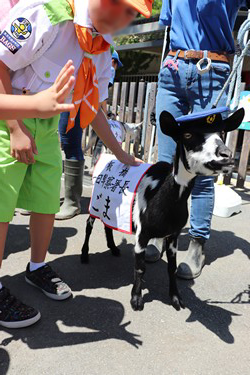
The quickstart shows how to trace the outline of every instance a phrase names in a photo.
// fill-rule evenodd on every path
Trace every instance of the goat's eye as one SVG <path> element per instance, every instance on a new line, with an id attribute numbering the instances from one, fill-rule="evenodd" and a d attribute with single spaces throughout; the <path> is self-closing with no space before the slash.
<path id="1" fill-rule="evenodd" d="M 190 139 L 192 136 L 193 135 L 189 133 L 185 133 L 184 136 L 185 139 Z"/>

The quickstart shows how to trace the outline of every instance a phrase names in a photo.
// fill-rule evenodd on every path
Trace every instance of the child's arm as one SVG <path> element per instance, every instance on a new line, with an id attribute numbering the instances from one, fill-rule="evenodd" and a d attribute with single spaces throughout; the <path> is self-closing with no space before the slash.
<path id="1" fill-rule="evenodd" d="M 17 96 L 4 94 L 0 94 L 0 120 L 20 120 L 24 118 L 50 118 L 62 112 L 69 112 L 74 108 L 74 104 L 66 104 L 64 103 L 72 88 L 75 80 L 73 76 L 74 70 L 72 61 L 68 61 L 68 62 L 61 71 L 54 84 L 51 88 L 35 95 L 29 96 Z"/>
<path id="2" fill-rule="evenodd" d="M 95 118 L 91 123 L 92 127 L 97 134 L 107 147 L 110 149 L 120 162 L 129 165 L 134 166 L 138 166 L 138 165 L 143 162 L 139 159 L 138 159 L 133 156 L 126 153 L 121 147 L 117 141 L 111 130 L 106 117 L 103 112 L 101 108 L 100 108 Z"/>
<path id="3" fill-rule="evenodd" d="M 34 154 L 38 154 L 37 153 L 36 145 L 34 139 L 30 133 L 21 121 L 15 120 L 6 121 L 10 134 L 10 152 L 12 157 L 17 159 L 20 162 L 27 164 L 32 164 L 35 162 L 34 158 Z M 12 92 L 11 82 L 9 70 L 5 64 L 0 61 L 0 94 L 11 94 Z"/>

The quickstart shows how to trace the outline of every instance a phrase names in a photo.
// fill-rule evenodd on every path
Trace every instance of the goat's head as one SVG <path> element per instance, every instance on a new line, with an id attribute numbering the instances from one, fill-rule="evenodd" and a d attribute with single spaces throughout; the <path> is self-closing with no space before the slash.
<path id="1" fill-rule="evenodd" d="M 217 113 L 204 117 L 193 116 L 190 121 L 184 122 L 183 117 L 175 120 L 171 114 L 165 111 L 161 113 L 160 120 L 161 129 L 164 134 L 172 137 L 177 142 L 178 148 L 178 155 L 186 169 L 193 174 L 198 175 L 216 175 L 219 173 L 228 173 L 231 171 L 233 163 L 232 154 L 228 147 L 224 144 L 220 135 L 221 131 L 228 132 L 237 129 L 241 123 L 244 117 L 244 109 L 240 109 L 223 121 L 221 114 Z"/>

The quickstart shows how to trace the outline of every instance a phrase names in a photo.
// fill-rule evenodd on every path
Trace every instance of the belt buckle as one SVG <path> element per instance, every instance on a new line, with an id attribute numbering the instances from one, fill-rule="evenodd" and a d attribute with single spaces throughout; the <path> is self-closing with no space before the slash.
<path id="1" fill-rule="evenodd" d="M 197 52 L 193 49 L 189 50 L 184 51 L 184 58 L 185 60 L 190 59 L 194 59 L 195 57 L 195 52 Z"/>

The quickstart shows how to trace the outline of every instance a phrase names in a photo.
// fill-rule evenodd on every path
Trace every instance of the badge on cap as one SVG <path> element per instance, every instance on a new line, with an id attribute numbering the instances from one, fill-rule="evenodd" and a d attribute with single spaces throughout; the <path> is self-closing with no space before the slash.
<path id="1" fill-rule="evenodd" d="M 216 114 L 212 115 L 211 115 L 207 117 L 207 124 L 211 124 L 215 121 L 216 117 Z"/>
<path id="2" fill-rule="evenodd" d="M 32 26 L 30 22 L 30 21 L 25 18 L 21 17 L 18 18 L 12 22 L 11 27 L 11 32 L 14 38 L 15 38 L 21 42 L 27 40 L 30 36 L 32 32 Z"/>

